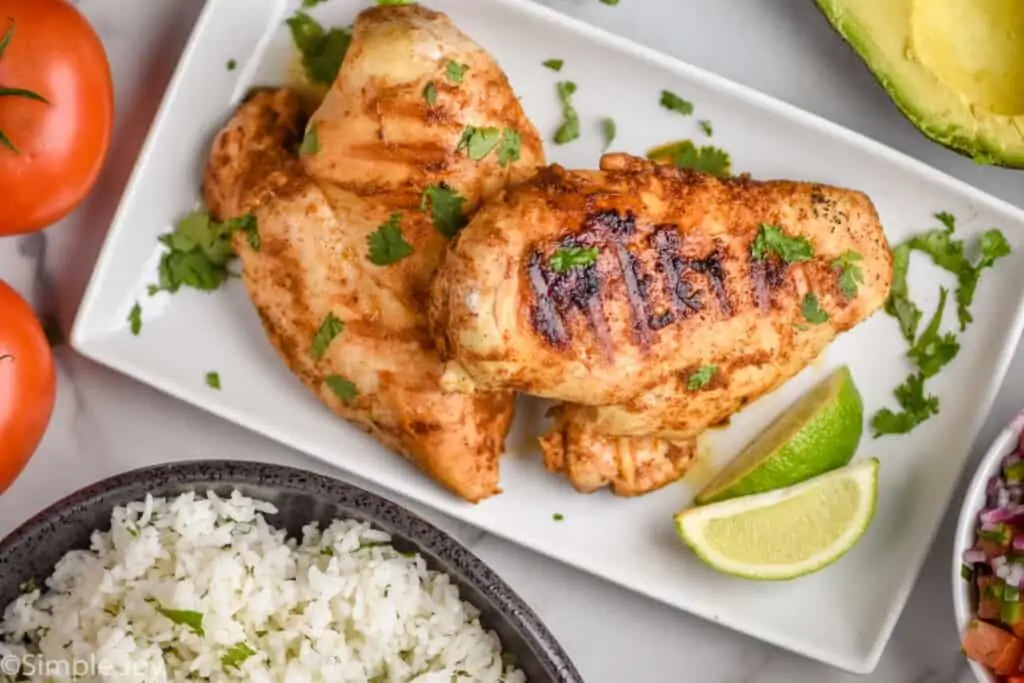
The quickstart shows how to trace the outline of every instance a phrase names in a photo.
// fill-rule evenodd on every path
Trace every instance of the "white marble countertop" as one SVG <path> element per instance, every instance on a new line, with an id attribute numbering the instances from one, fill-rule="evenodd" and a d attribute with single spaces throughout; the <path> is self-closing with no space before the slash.
<path id="1" fill-rule="evenodd" d="M 947 514 L 920 579 L 877 670 L 868 677 L 856 677 L 797 656 L 653 602 L 411 504 L 434 522 L 453 532 L 496 569 L 545 619 L 590 683 L 697 681 L 704 683 L 835 683 L 859 680 L 882 683 L 968 683 L 971 679 L 959 649 L 947 576 L 955 509 Z M 1011 202 L 1024 206 L 1024 173 L 978 166 L 929 142 L 901 117 L 856 58 L 832 32 L 812 3 L 781 0 L 741 3 L 736 0 L 626 0 L 613 8 L 592 0 L 543 0 L 556 8 L 807 109 L 880 140 Z M 83 359 L 65 345 L 58 347 L 59 402 L 44 442 L 20 480 L 0 498 L 0 537 L 48 504 L 87 483 L 130 468 L 177 459 L 212 457 L 266 460 L 326 472 L 326 466 Z M 68 330 L 103 237 L 149 125 L 202 0 L 78 0 L 104 40 L 116 80 L 118 120 L 110 162 L 93 194 L 72 217 L 38 235 L 0 240 L 0 277 L 22 292 L 43 316 Z M 991 417 L 976 441 L 982 448 L 1024 401 L 1024 354 L 1018 353 Z M 843 615 L 808 615 L 817 620 L 841 619 Z"/>

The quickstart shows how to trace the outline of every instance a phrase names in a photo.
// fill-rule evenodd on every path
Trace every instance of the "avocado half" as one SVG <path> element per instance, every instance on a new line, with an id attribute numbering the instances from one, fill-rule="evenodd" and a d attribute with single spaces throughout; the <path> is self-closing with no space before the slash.
<path id="1" fill-rule="evenodd" d="M 904 115 L 930 139 L 974 159 L 977 163 L 1024 168 L 1024 0 L 815 0 L 836 31 L 853 47 Z"/>

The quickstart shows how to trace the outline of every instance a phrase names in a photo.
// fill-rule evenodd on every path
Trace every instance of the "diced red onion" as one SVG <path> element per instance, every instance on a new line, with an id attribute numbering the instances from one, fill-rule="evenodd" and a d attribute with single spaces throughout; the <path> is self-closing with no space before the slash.
<path id="1" fill-rule="evenodd" d="M 1014 550 L 1024 550 L 1024 534 L 1017 534 L 1014 538 L 1012 544 Z"/>
<path id="2" fill-rule="evenodd" d="M 1021 453 L 1016 451 L 1009 454 L 1003 458 L 1002 462 L 1002 466 L 1003 470 L 1012 466 L 1017 463 L 1021 460 Z"/>
<path id="3" fill-rule="evenodd" d="M 964 550 L 963 557 L 963 563 L 972 565 L 979 563 L 984 563 L 987 559 L 985 553 L 981 549 L 975 548 Z"/>

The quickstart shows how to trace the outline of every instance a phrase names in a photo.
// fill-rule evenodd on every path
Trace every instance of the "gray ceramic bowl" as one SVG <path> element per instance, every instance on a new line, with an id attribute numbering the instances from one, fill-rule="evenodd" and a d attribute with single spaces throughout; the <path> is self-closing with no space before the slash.
<path id="1" fill-rule="evenodd" d="M 192 490 L 202 493 L 211 489 L 224 496 L 235 487 L 245 495 L 273 502 L 280 512 L 267 520 L 297 536 L 302 526 L 316 519 L 323 525 L 338 516 L 366 521 L 393 535 L 396 549 L 421 553 L 431 568 L 448 573 L 459 587 L 461 598 L 481 609 L 481 624 L 499 634 L 505 651 L 513 653 L 530 683 L 583 682 L 572 661 L 529 606 L 477 557 L 446 533 L 392 502 L 341 481 L 297 469 L 258 463 L 222 461 L 190 461 L 135 470 L 97 483 L 68 496 L 32 518 L 0 542 L 0 606 L 5 606 L 18 596 L 20 584 L 33 578 L 40 586 L 62 555 L 71 549 L 87 549 L 93 529 L 108 530 L 112 508 L 151 494 L 164 497 Z"/>

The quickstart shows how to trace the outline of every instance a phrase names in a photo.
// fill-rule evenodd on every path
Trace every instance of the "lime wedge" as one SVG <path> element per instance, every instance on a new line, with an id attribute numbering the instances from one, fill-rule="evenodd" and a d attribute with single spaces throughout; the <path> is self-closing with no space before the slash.
<path id="1" fill-rule="evenodd" d="M 833 563 L 855 545 L 869 526 L 874 514 L 877 491 L 878 458 L 867 458 L 787 488 L 686 509 L 675 516 L 676 527 L 681 538 L 703 561 L 722 573 L 755 580 L 784 580 L 806 575 Z"/>
<path id="2" fill-rule="evenodd" d="M 700 505 L 789 486 L 848 464 L 855 454 L 863 432 L 863 403 L 847 366 L 841 366 L 791 405 L 733 460 L 722 469 L 695 497 L 695 502 Z"/>

